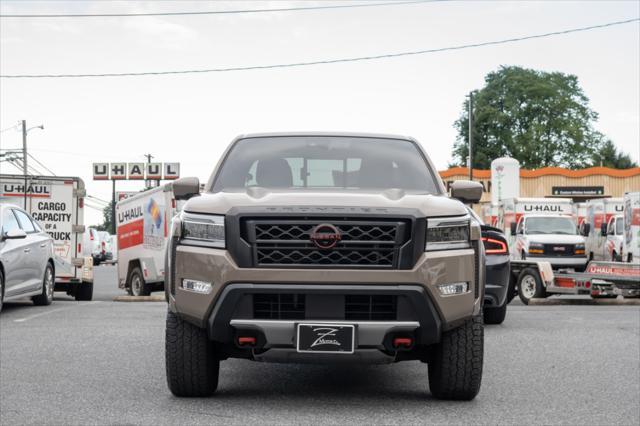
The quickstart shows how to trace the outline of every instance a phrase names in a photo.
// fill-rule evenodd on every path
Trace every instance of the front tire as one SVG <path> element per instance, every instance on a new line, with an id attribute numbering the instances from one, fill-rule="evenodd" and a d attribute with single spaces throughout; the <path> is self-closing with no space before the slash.
<path id="1" fill-rule="evenodd" d="M 76 289 L 75 298 L 76 301 L 91 301 L 93 293 L 93 282 L 88 283 L 80 283 Z"/>
<path id="2" fill-rule="evenodd" d="M 505 302 L 503 306 L 495 307 L 484 307 L 484 323 L 493 325 L 498 324 L 502 324 L 505 319 L 507 311 L 507 303 Z"/>
<path id="3" fill-rule="evenodd" d="M 546 298 L 546 290 L 543 285 L 540 277 L 536 270 L 532 268 L 525 268 L 520 274 L 518 280 L 518 294 L 523 304 L 528 305 L 531 299 L 536 298 Z"/>
<path id="4" fill-rule="evenodd" d="M 53 295 L 55 283 L 53 268 L 51 263 L 47 263 L 44 275 L 41 294 L 38 295 L 32 298 L 35 305 L 42 306 L 50 305 L 53 300 Z"/>
<path id="5" fill-rule="evenodd" d="M 205 397 L 213 395 L 218 386 L 219 368 L 219 361 L 216 357 L 213 345 L 209 340 L 205 330 L 185 321 L 169 310 L 167 314 L 166 324 L 165 349 L 166 374 L 168 387 L 175 396 L 182 397 Z"/>
<path id="6" fill-rule="evenodd" d="M 428 366 L 429 387 L 432 395 L 438 399 L 459 400 L 473 400 L 478 393 L 481 385 L 483 362 L 484 328 L 482 316 L 477 316 L 468 320 L 460 327 L 443 333 L 441 342 L 434 347 L 434 352 Z"/>

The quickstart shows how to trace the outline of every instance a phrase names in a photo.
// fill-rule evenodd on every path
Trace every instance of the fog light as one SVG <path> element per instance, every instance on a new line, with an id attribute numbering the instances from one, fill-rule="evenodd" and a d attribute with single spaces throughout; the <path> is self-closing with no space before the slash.
<path id="1" fill-rule="evenodd" d="M 466 293 L 468 290 L 468 282 L 461 282 L 457 283 L 453 283 L 449 284 L 439 285 L 438 288 L 441 294 L 446 296 Z"/>
<path id="2" fill-rule="evenodd" d="M 188 279 L 182 279 L 182 287 L 186 290 L 196 292 L 196 293 L 207 294 L 211 293 L 212 289 L 212 283 Z"/>

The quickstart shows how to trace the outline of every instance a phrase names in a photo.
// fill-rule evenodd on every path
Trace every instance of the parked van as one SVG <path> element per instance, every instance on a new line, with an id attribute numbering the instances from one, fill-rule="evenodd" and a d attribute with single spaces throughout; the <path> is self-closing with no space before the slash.
<path id="1" fill-rule="evenodd" d="M 640 263 L 640 192 L 633 192 L 624 194 L 623 219 L 623 249 L 621 253 L 622 260 L 631 263 Z"/>
<path id="2" fill-rule="evenodd" d="M 525 260 L 548 261 L 554 269 L 562 268 L 571 268 L 581 270 L 585 268 L 587 261 L 585 253 L 585 241 L 578 231 L 574 214 L 572 200 L 564 198 L 513 198 L 502 200 L 500 205 L 498 217 L 498 227 L 503 229 L 508 238 L 512 260 Z"/>
<path id="3" fill-rule="evenodd" d="M 616 245 L 616 240 L 615 229 L 612 229 L 613 233 L 609 236 L 609 227 L 616 228 L 612 220 L 616 216 L 622 217 L 623 209 L 623 198 L 602 198 L 587 201 L 587 217 L 581 228 L 581 232 L 586 238 L 586 252 L 589 260 L 617 260 L 620 256 L 621 234 L 618 239 L 620 240 Z"/>

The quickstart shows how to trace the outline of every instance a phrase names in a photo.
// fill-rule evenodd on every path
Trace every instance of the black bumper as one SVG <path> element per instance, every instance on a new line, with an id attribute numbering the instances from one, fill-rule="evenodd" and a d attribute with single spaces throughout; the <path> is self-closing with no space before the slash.
<path id="1" fill-rule="evenodd" d="M 509 287 L 510 271 L 510 261 L 508 255 L 488 255 L 486 258 L 485 270 L 486 274 L 485 297 L 485 307 L 498 307 L 506 303 L 507 295 Z"/>
<path id="2" fill-rule="evenodd" d="M 273 294 L 288 295 L 292 294 L 305 296 L 306 302 L 304 309 L 293 321 L 323 320 L 350 321 L 339 301 L 353 296 L 393 296 L 397 303 L 396 316 L 394 320 L 384 320 L 388 322 L 416 321 L 420 324 L 415 334 L 416 345 L 427 345 L 439 342 L 442 328 L 442 321 L 426 290 L 419 285 L 346 285 L 290 284 L 260 284 L 239 283 L 228 285 L 219 298 L 208 319 L 207 327 L 209 338 L 217 343 L 234 344 L 235 330 L 230 324 L 233 319 L 254 319 L 256 314 L 253 303 L 254 295 L 266 295 Z"/>

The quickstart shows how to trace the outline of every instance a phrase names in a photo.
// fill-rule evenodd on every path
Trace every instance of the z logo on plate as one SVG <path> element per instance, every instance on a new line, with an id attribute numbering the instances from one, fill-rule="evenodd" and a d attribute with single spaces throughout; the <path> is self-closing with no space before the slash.
<path id="1" fill-rule="evenodd" d="M 319 328 L 314 328 L 313 330 L 319 337 L 312 343 L 310 347 L 313 347 L 321 345 L 330 345 L 341 346 L 341 343 L 334 339 L 327 339 L 327 337 L 334 337 L 339 329 L 327 327 L 321 327 Z"/>

